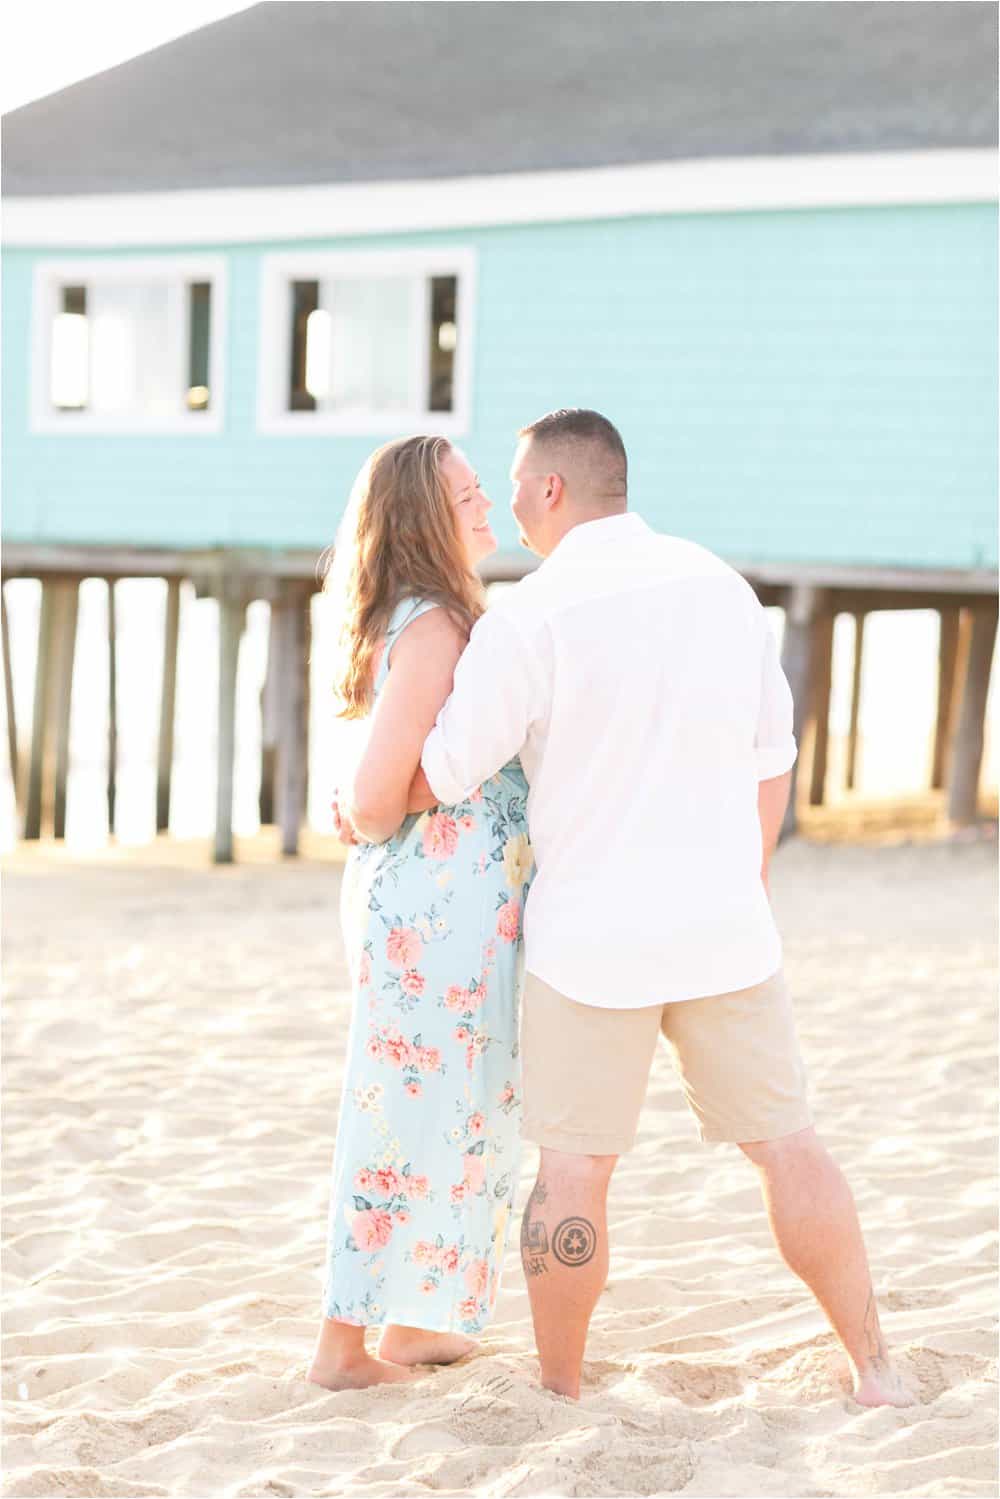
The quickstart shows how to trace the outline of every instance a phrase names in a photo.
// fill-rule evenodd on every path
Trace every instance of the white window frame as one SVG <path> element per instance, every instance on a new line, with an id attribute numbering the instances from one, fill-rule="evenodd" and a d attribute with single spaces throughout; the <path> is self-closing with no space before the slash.
<path id="1" fill-rule="evenodd" d="M 227 264 L 224 256 L 174 255 L 46 260 L 36 264 L 33 281 L 31 368 L 31 432 L 48 435 L 156 435 L 160 434 L 217 435 L 224 429 L 225 383 L 224 357 L 227 316 Z M 178 339 L 181 360 L 185 361 L 178 371 L 178 411 L 171 417 L 134 413 L 115 415 L 88 410 L 59 410 L 51 404 L 51 360 L 53 320 L 61 308 L 61 293 L 65 286 L 105 284 L 124 281 L 161 282 L 178 291 L 189 282 L 208 282 L 211 286 L 211 319 L 209 341 L 209 378 L 210 404 L 207 410 L 189 411 L 181 407 L 187 380 L 187 338 Z M 184 301 L 185 329 L 189 309 Z"/>
<path id="2" fill-rule="evenodd" d="M 269 254 L 262 257 L 261 267 L 257 423 L 258 431 L 266 435 L 313 436 L 320 434 L 387 436 L 421 430 L 452 437 L 465 436 L 471 420 L 471 375 L 473 363 L 476 253 L 468 248 L 424 248 L 410 250 L 320 251 Z M 292 332 L 291 282 L 320 281 L 339 276 L 379 279 L 392 276 L 455 276 L 457 340 L 454 363 L 452 412 L 414 408 L 340 413 L 333 411 L 290 411 L 287 404 Z M 410 359 L 426 363 L 426 346 L 413 342 Z"/>

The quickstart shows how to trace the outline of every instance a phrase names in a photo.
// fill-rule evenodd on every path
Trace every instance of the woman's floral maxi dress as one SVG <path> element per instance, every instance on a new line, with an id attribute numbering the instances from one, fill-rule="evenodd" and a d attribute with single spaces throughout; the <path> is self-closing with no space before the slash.
<path id="1" fill-rule="evenodd" d="M 533 868 L 526 821 L 527 783 L 516 759 L 458 805 L 408 817 L 392 840 L 352 848 L 344 877 L 341 916 L 352 976 L 354 1004 L 333 1170 L 324 1306 L 326 1316 L 354 1324 L 394 1324 L 478 1333 L 490 1318 L 497 1291 L 517 1175 L 520 1113 L 518 1006 L 521 981 L 521 915 Z M 385 681 L 392 645 L 407 624 L 433 605 L 408 599 L 395 609 L 374 690 Z"/>

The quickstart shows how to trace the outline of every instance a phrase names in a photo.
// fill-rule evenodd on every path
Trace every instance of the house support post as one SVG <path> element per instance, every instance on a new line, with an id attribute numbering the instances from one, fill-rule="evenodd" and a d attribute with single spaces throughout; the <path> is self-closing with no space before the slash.
<path id="1" fill-rule="evenodd" d="M 157 767 L 156 814 L 156 830 L 160 833 L 169 829 L 174 734 L 180 609 L 180 579 L 167 579 L 167 595 L 166 602 Z"/>
<path id="2" fill-rule="evenodd" d="M 852 790 L 856 789 L 857 773 L 857 754 L 859 735 L 860 706 L 865 625 L 867 616 L 864 611 L 859 611 L 854 614 L 855 629 L 852 689 L 846 771 L 846 789 Z"/>
<path id="3" fill-rule="evenodd" d="M 978 786 L 983 752 L 986 704 L 997 629 L 998 610 L 996 602 L 973 605 L 971 609 L 971 632 L 958 725 L 952 746 L 948 793 L 948 815 L 951 822 L 961 824 L 974 822 L 977 812 Z"/>

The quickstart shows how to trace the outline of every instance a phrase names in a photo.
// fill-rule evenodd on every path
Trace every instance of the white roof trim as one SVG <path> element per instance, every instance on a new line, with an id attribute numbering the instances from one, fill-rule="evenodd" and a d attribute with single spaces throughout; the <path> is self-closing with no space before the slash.
<path id="1" fill-rule="evenodd" d="M 349 235 L 667 214 L 800 209 L 845 206 L 985 202 L 997 199 L 998 151 L 987 148 L 946 150 L 704 159 L 578 170 L 312 186 L 202 189 L 171 192 L 5 198 L 3 240 L 9 246 L 51 247 L 150 246 L 335 238 Z"/>

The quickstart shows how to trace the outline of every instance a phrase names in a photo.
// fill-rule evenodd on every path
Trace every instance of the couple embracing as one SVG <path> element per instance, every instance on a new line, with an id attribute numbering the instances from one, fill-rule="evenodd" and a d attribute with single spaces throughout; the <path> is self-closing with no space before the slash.
<path id="1" fill-rule="evenodd" d="M 627 505 L 627 460 L 619 431 L 596 411 L 557 411 L 522 429 L 511 470 L 512 509 L 524 543 L 545 560 L 488 608 L 475 569 L 495 548 L 487 499 L 467 458 L 443 437 L 413 437 L 374 453 L 356 482 L 329 579 L 342 620 L 338 689 L 343 716 L 370 718 L 368 740 L 352 782 L 338 796 L 338 828 L 351 847 L 341 905 L 355 998 L 332 1180 L 323 1318 L 309 1378 L 333 1390 L 412 1378 L 414 1365 L 453 1362 L 472 1350 L 493 1311 L 516 1187 L 520 1138 L 540 1147 L 539 1172 L 521 1222 L 521 1248 L 544 1387 L 577 1398 L 587 1330 L 608 1273 L 607 1189 L 618 1157 L 632 1147 L 658 1036 L 665 1036 L 703 1140 L 737 1144 L 758 1170 L 774 1237 L 787 1264 L 811 1288 L 845 1349 L 862 1404 L 909 1403 L 885 1350 L 853 1195 L 814 1131 L 767 885 L 795 759 L 790 695 L 759 600 L 736 571 L 696 544 L 653 532 Z M 376 1352 L 365 1347 L 367 1327 L 382 1329 Z"/>

